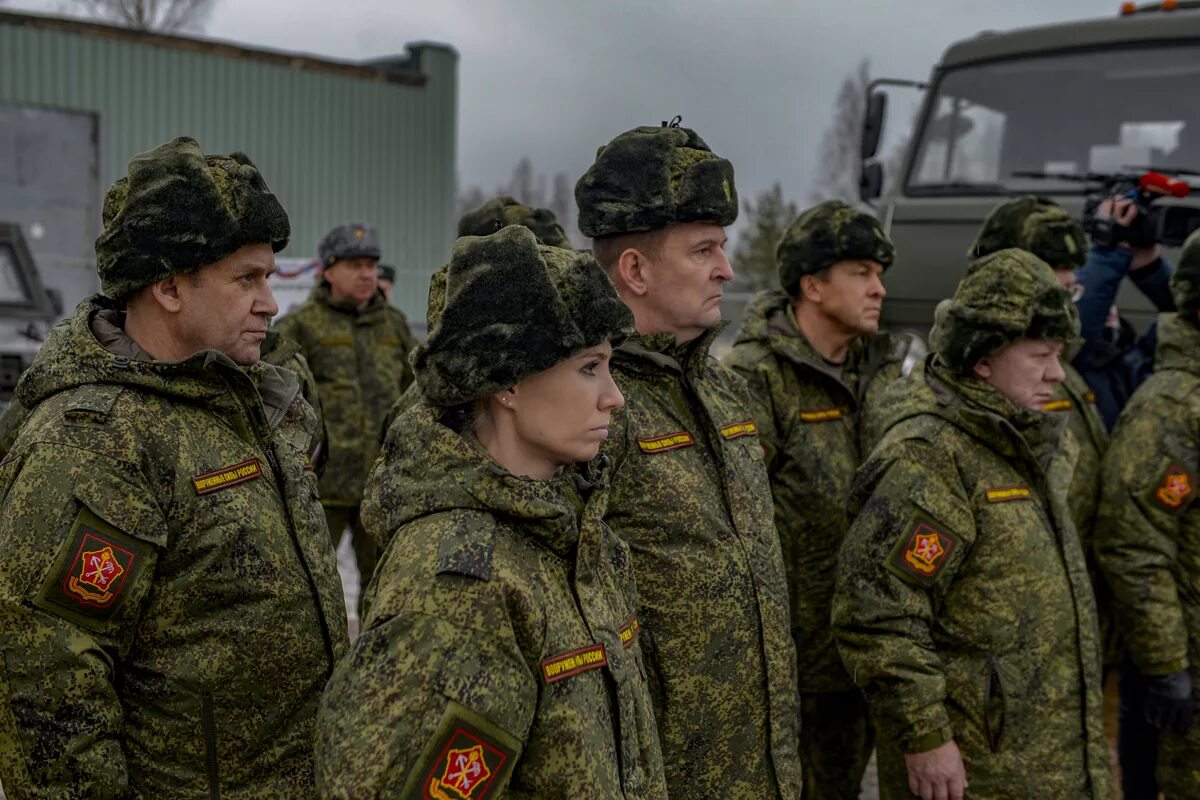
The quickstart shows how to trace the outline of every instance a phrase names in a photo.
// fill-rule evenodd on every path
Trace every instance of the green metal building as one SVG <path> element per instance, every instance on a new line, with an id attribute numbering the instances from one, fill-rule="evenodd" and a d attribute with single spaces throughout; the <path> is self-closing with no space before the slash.
<path id="1" fill-rule="evenodd" d="M 216 41 L 134 31 L 82 21 L 0 12 L 0 220 L 20 222 L 48 286 L 62 287 L 66 309 L 95 287 L 91 255 L 100 224 L 100 202 L 107 185 L 125 173 L 129 157 L 179 135 L 194 136 L 206 152 L 244 151 L 255 161 L 289 213 L 294 236 L 282 257 L 315 257 L 317 240 L 334 224 L 354 219 L 379 226 L 385 261 L 399 268 L 393 301 L 412 318 L 423 320 L 429 274 L 446 260 L 453 240 L 456 148 L 457 53 L 440 44 L 409 44 L 404 55 L 360 63 L 337 62 L 304 55 L 253 49 Z"/>

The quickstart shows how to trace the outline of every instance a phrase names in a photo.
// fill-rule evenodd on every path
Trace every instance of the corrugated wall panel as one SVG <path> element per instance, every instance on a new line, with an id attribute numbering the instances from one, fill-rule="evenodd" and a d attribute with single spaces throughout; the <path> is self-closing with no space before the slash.
<path id="1" fill-rule="evenodd" d="M 99 113 L 103 187 L 125 173 L 129 158 L 176 135 L 193 135 L 207 152 L 245 151 L 255 160 L 289 212 L 293 229 L 292 243 L 283 255 L 297 257 L 314 256 L 316 242 L 334 223 L 360 219 L 380 227 L 385 261 L 397 265 L 398 277 L 394 300 L 409 316 L 424 317 L 429 274 L 446 260 L 453 240 L 456 143 L 457 55 L 445 46 L 417 46 L 425 86 L 411 86 L 163 46 L 6 23 L 0 18 L 0 103 L 51 106 Z"/>

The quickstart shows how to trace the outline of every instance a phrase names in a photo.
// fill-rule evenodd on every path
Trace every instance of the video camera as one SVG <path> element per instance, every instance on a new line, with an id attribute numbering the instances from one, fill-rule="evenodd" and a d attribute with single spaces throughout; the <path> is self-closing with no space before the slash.
<path id="1" fill-rule="evenodd" d="M 1101 247 L 1113 247 L 1124 242 L 1135 247 L 1157 244 L 1176 248 L 1195 230 L 1200 227 L 1200 207 L 1157 204 L 1158 200 L 1165 197 L 1185 198 L 1189 193 L 1191 188 L 1187 181 L 1155 171 L 1138 174 L 1111 175 L 1100 195 L 1089 195 L 1084 212 L 1084 226 L 1094 243 Z M 1138 212 L 1129 225 L 1118 224 L 1114 218 L 1096 216 L 1100 203 L 1108 196 L 1128 197 Z"/>

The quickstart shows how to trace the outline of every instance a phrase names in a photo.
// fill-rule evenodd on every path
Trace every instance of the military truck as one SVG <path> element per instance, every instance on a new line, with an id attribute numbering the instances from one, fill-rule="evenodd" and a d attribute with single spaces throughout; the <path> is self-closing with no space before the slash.
<path id="1" fill-rule="evenodd" d="M 1031 193 L 1053 197 L 1073 214 L 1083 215 L 1086 194 L 1097 186 L 1070 177 L 1154 168 L 1200 169 L 1200 106 L 1194 91 L 1200 72 L 1200 2 L 1170 0 L 1144 5 L 1125 4 L 1113 17 L 995 33 L 990 31 L 949 46 L 927 82 L 882 80 L 872 84 L 863 129 L 860 196 L 874 205 L 897 247 L 897 266 L 889 272 L 884 322 L 896 328 L 928 329 L 937 300 L 950 295 L 965 269 L 967 250 L 987 213 L 1008 196 Z M 881 197 L 884 153 L 879 152 L 888 94 L 897 86 L 915 87 L 926 92 L 895 185 Z M 1138 325 L 1153 316 L 1149 304 L 1127 285 L 1118 300 L 1123 312 Z M 1159 202 L 1195 204 L 1195 197 Z"/>
<path id="2" fill-rule="evenodd" d="M 99 290 L 92 247 L 100 226 L 99 130 L 96 114 L 13 104 L 0 104 L 0 407 L 8 400 L 17 378 L 34 357 L 49 327 L 85 297 Z"/>

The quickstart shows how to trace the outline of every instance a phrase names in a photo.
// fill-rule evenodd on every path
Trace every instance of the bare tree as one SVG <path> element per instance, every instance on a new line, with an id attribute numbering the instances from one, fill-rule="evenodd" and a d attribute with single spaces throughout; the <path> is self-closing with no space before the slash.
<path id="1" fill-rule="evenodd" d="M 844 80 L 834 105 L 832 122 L 823 136 L 820 148 L 817 176 L 808 200 L 813 204 L 829 199 L 839 199 L 852 205 L 861 206 L 858 190 L 860 170 L 860 147 L 862 122 L 865 111 L 866 92 L 870 79 L 869 60 L 863 59 L 853 73 Z"/>
<path id="2" fill-rule="evenodd" d="M 139 30 L 169 32 L 188 30 L 202 30 L 204 23 L 218 0 L 75 0 L 76 4 L 81 7 L 91 16 L 96 19 Z"/>

